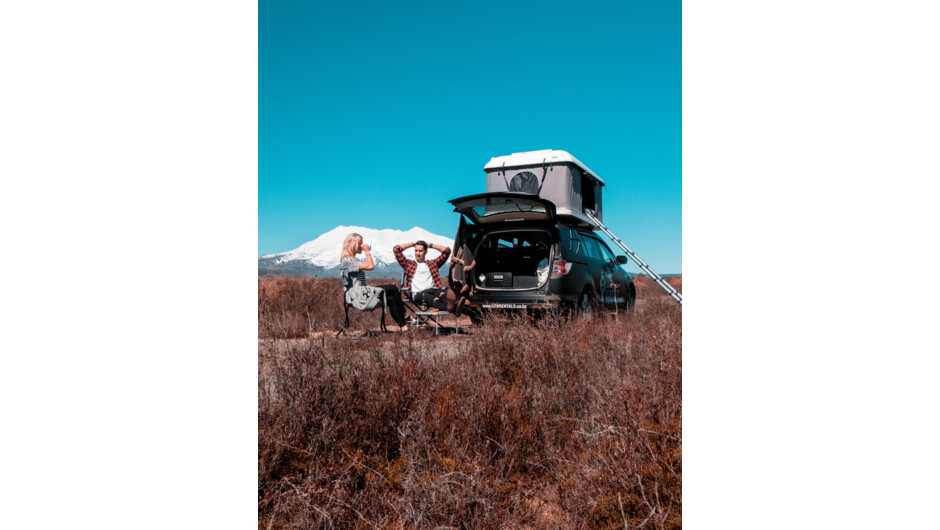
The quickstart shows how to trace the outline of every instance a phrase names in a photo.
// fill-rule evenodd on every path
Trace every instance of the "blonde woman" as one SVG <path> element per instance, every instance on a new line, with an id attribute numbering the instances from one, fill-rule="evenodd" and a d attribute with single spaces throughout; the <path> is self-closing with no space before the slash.
<path id="1" fill-rule="evenodd" d="M 384 291 L 384 298 L 389 312 L 402 331 L 407 331 L 408 327 L 405 318 L 405 310 L 398 287 L 394 285 L 382 285 L 375 287 L 368 287 L 365 278 L 365 271 L 375 269 L 369 245 L 364 243 L 361 234 L 351 233 L 344 238 L 340 261 L 341 275 L 344 279 L 344 288 L 346 292 L 346 300 L 359 309 L 371 309 L 382 303 L 379 291 Z M 362 262 L 356 259 L 356 255 L 365 252 L 366 261 Z"/>

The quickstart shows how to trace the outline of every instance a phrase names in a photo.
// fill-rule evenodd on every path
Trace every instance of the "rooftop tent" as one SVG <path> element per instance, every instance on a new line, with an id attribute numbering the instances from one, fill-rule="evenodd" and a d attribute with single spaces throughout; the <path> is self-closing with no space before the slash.
<path id="1" fill-rule="evenodd" d="M 565 151 L 557 150 L 544 150 L 527 152 L 492 158 L 484 168 L 486 175 L 486 192 L 519 192 L 535 194 L 555 204 L 557 215 L 564 221 L 582 223 L 597 228 L 583 213 L 584 209 L 593 210 L 596 217 L 603 223 L 602 208 L 602 189 L 605 184 L 600 178 L 574 157 Z"/>

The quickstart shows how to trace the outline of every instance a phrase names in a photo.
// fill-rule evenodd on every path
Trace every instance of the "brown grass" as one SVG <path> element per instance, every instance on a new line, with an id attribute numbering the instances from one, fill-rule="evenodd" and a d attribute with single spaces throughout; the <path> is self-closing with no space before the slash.
<path id="1" fill-rule="evenodd" d="M 355 341 L 335 341 L 329 335 L 309 340 L 310 331 L 336 331 L 343 321 L 339 281 L 267 277 L 259 280 L 259 333 L 262 339 L 305 337 L 301 339 L 259 341 L 259 528 L 547 528 L 624 528 L 673 528 L 681 527 L 681 309 L 658 285 L 638 282 L 637 310 L 587 321 L 546 318 L 535 323 L 521 317 L 474 327 L 468 336 L 439 336 L 421 331 Z M 376 329 L 378 313 L 352 314 L 354 328 Z"/>
<path id="2" fill-rule="evenodd" d="M 637 289 L 638 297 L 651 298 L 655 298 L 664 295 L 668 295 L 665 290 L 656 283 L 651 277 L 645 276 L 637 276 L 633 278 Z M 682 276 L 669 276 L 664 278 L 666 282 L 681 294 L 682 292 Z"/>
<path id="3" fill-rule="evenodd" d="M 304 277 L 280 276 L 265 276 L 259 278 L 258 308 L 259 318 L 259 339 L 308 337 L 312 331 L 338 331 L 344 320 L 342 284 L 338 278 L 323 279 Z M 380 312 L 362 312 L 350 310 L 350 329 L 378 329 Z M 366 282 L 370 285 L 391 284 L 398 285 L 398 280 L 369 278 Z M 386 323 L 392 329 L 397 328 L 390 315 L 386 315 Z"/>

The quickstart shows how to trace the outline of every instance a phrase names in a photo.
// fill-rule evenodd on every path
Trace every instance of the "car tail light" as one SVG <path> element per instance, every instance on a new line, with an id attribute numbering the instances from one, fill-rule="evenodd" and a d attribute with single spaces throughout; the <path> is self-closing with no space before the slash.
<path id="1" fill-rule="evenodd" d="M 555 260 L 553 263 L 551 277 L 554 278 L 561 277 L 567 275 L 570 271 L 572 267 L 573 263 L 563 260 Z"/>

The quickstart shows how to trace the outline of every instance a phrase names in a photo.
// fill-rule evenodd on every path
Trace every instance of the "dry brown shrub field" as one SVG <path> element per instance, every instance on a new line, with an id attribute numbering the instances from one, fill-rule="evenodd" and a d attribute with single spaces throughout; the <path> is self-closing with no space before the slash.
<path id="1" fill-rule="evenodd" d="M 470 326 L 466 334 L 437 336 L 425 329 L 346 341 L 332 338 L 343 319 L 339 280 L 284 277 L 259 278 L 259 381 L 258 528 L 680 528 L 682 518 L 681 307 L 648 278 L 637 279 L 638 303 L 632 312 L 583 318 L 508 318 L 487 320 L 484 325 Z M 350 311 L 353 330 L 377 329 L 379 314 Z M 681 291 L 681 276 L 667 279 Z"/>
<path id="2" fill-rule="evenodd" d="M 287 338 L 308 338 L 312 332 L 338 331 L 344 322 L 342 286 L 338 278 L 325 279 L 305 277 L 279 276 L 265 276 L 259 278 L 258 306 L 260 339 Z M 379 312 L 362 312 L 350 310 L 350 328 L 357 330 L 378 329 L 379 319 Z M 368 285 L 397 284 L 397 280 L 368 278 Z M 390 329 L 398 329 L 390 315 L 386 315 L 386 323 Z"/>

